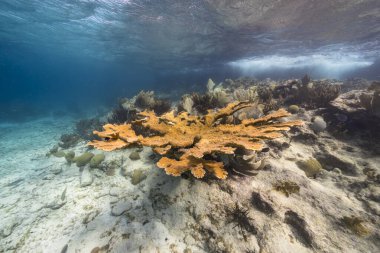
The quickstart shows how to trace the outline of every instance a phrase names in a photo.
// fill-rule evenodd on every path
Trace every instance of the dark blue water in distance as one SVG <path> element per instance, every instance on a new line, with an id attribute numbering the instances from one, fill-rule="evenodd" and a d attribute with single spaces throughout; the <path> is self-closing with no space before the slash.
<path id="1" fill-rule="evenodd" d="M 379 80 L 380 32 L 379 28 L 380 16 L 376 11 L 380 6 L 379 0 L 353 1 L 304 1 L 300 0 L 286 1 L 242 1 L 192 0 L 188 1 L 160 0 L 153 1 L 143 0 L 0 0 L 0 119 L 4 120 L 8 117 L 47 113 L 53 110 L 84 110 L 102 105 L 113 105 L 120 97 L 133 95 L 139 91 L 151 89 L 165 93 L 178 89 L 191 90 L 194 85 L 202 87 L 210 76 L 217 82 L 230 78 L 245 76 L 260 78 L 298 78 L 307 73 L 316 78 L 334 78 L 345 79 L 355 77 Z"/>

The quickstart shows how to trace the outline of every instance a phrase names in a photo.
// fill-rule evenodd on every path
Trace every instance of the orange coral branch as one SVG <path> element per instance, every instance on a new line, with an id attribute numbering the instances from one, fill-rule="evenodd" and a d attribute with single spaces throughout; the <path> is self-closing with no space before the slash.
<path id="1" fill-rule="evenodd" d="M 144 111 L 139 114 L 143 119 L 135 121 L 131 124 L 123 125 L 113 125 L 109 124 L 105 125 L 103 132 L 93 132 L 105 141 L 93 141 L 88 144 L 100 149 L 110 151 L 121 148 L 125 148 L 132 144 L 137 144 L 152 147 L 153 151 L 163 156 L 158 162 L 157 166 L 163 169 L 168 175 L 178 176 L 189 170 L 195 178 L 202 178 L 208 172 L 221 179 L 225 179 L 227 175 L 223 162 L 206 159 L 206 155 L 215 154 L 224 154 L 233 155 L 236 149 L 240 148 L 253 151 L 260 151 L 263 147 L 263 140 L 277 138 L 282 136 L 282 131 L 287 131 L 293 126 L 298 126 L 302 124 L 302 121 L 276 122 L 280 118 L 291 115 L 286 111 L 281 109 L 261 118 L 244 120 L 239 124 L 235 125 L 231 124 L 223 124 L 218 120 L 229 116 L 241 109 L 252 106 L 252 104 L 245 102 L 233 102 L 216 112 L 210 111 L 203 117 L 194 116 L 187 113 L 181 113 L 175 116 L 173 112 L 166 113 L 159 117 L 153 111 Z M 141 126 L 146 130 L 154 133 L 147 136 L 137 136 L 132 128 L 137 125 Z M 180 158 L 169 157 L 175 153 Z"/>
<path id="2" fill-rule="evenodd" d="M 127 147 L 130 145 L 139 141 L 139 137 L 135 133 L 132 128 L 131 124 L 117 125 L 107 124 L 103 126 L 104 131 L 100 132 L 98 131 L 94 131 L 94 134 L 106 140 L 107 141 L 101 141 L 95 140 L 87 144 L 102 150 L 107 151 L 111 151 Z"/>

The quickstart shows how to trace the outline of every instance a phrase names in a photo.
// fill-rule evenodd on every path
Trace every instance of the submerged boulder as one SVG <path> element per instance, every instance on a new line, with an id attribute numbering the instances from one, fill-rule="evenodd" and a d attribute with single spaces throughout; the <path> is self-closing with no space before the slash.
<path id="1" fill-rule="evenodd" d="M 93 181 L 93 176 L 88 167 L 85 167 L 81 174 L 80 181 L 80 185 L 81 187 L 85 187 L 91 185 Z"/>
<path id="2" fill-rule="evenodd" d="M 140 156 L 138 152 L 137 151 L 133 151 L 129 156 L 130 159 L 133 160 L 139 160 L 140 158 Z"/>
<path id="3" fill-rule="evenodd" d="M 50 172 L 54 174 L 60 174 L 62 171 L 62 164 L 56 163 L 54 164 L 50 167 Z"/>

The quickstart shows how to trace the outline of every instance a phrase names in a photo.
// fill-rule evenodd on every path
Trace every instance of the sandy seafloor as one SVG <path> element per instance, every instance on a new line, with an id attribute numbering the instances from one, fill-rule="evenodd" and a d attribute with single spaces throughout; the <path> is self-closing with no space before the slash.
<path id="1" fill-rule="evenodd" d="M 292 252 L 380 252 L 379 224 L 380 218 L 380 188 L 378 184 L 368 182 L 363 170 L 368 167 L 379 173 L 380 158 L 361 148 L 357 139 L 338 141 L 326 132 L 320 133 L 315 141 L 292 141 L 290 147 L 273 154 L 267 161 L 268 166 L 254 177 L 230 179 L 225 181 L 211 180 L 204 181 L 169 176 L 155 166 L 151 150 L 147 147 L 140 151 L 140 160 L 132 161 L 129 156 L 133 149 L 106 153 L 105 166 L 112 167 L 109 171 L 85 168 L 82 173 L 75 164 L 67 165 L 64 158 L 46 157 L 46 153 L 57 143 L 61 134 L 70 131 L 74 119 L 66 118 L 45 118 L 25 123 L 0 125 L 0 252 L 185 252 Z M 322 157 L 327 153 L 332 161 L 340 160 L 341 168 L 326 168 L 315 178 L 308 178 L 295 162 L 313 157 L 317 154 Z M 360 217 L 369 233 L 364 236 L 357 235 L 341 222 L 344 216 Z M 228 210 L 232 210 L 237 204 L 246 210 L 248 229 L 242 229 L 232 222 Z M 280 181 L 292 181 L 299 185 L 300 191 L 289 196 L 274 190 L 273 185 Z M 72 149 L 78 155 L 87 150 L 86 143 L 82 142 Z M 90 186 L 81 187 L 81 180 L 88 180 L 90 176 Z M 276 141 L 280 144 L 290 141 L 285 137 Z M 299 117 L 310 120 L 310 114 L 305 113 Z M 302 131 L 312 135 L 307 124 Z M 134 171 L 138 171 L 139 177 L 134 176 Z M 96 154 L 102 151 L 92 150 Z"/>

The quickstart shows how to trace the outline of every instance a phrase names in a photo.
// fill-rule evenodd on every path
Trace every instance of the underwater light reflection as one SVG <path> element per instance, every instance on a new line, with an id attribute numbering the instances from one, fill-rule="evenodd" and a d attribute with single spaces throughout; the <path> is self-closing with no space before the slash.
<path id="1" fill-rule="evenodd" d="M 235 61 L 229 62 L 228 65 L 236 70 L 240 71 L 242 74 L 250 76 L 270 71 L 276 72 L 276 70 L 285 71 L 296 69 L 304 69 L 316 74 L 334 78 L 338 78 L 350 71 L 368 67 L 374 64 L 374 60 L 364 58 L 356 54 L 345 55 L 333 54 L 312 54 L 314 55 L 295 56 L 282 56 L 276 55 L 252 58 L 243 59 Z"/>

